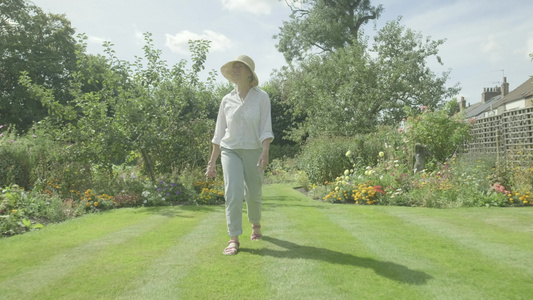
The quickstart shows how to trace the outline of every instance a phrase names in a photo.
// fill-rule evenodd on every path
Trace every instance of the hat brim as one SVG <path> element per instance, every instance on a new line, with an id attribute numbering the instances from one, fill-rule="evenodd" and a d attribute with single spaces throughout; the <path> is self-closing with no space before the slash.
<path id="1" fill-rule="evenodd" d="M 236 83 L 233 78 L 232 73 L 233 64 L 237 62 L 241 62 L 241 63 L 245 64 L 252 73 L 254 77 L 254 81 L 252 81 L 251 85 L 254 86 L 258 86 L 259 82 L 257 74 L 252 69 L 246 61 L 236 59 L 224 64 L 221 68 L 221 72 L 223 76 L 231 82 L 235 84 L 237 84 Z"/>

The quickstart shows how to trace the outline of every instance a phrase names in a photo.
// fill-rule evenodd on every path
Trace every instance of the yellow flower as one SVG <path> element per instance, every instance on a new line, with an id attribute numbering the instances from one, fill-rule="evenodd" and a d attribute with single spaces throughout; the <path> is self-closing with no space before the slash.
<path id="1" fill-rule="evenodd" d="M 98 206 L 98 202 L 94 202 L 94 205 L 95 207 Z"/>
<path id="2" fill-rule="evenodd" d="M 384 157 L 384 152 L 382 151 L 380 152 L 379 153 L 379 157 Z"/>
<path id="3" fill-rule="evenodd" d="M 347 176 L 351 173 L 350 172 L 348 169 L 344 171 L 344 175 Z"/>
<path id="4" fill-rule="evenodd" d="M 350 150 L 348 150 L 345 155 L 347 156 L 345 157 L 351 157 L 352 154 Z"/>

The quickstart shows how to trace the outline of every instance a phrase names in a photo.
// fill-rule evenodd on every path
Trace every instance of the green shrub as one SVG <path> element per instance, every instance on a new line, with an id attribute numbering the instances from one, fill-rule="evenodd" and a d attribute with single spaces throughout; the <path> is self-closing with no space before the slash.
<path id="1" fill-rule="evenodd" d="M 358 135 L 354 137 L 322 137 L 309 140 L 303 147 L 301 152 L 297 159 L 297 164 L 298 168 L 306 173 L 310 181 L 316 184 L 334 181 L 336 177 L 343 173 L 347 169 L 364 169 L 369 166 L 374 166 L 382 159 L 379 155 L 380 152 L 387 151 L 387 159 L 399 160 L 403 166 L 407 160 L 407 156 L 405 146 L 396 130 L 389 127 L 383 127 L 372 134 L 362 135 Z"/>
<path id="2" fill-rule="evenodd" d="M 0 124 L 0 187 L 4 187 L 16 184 L 23 187 L 28 188 L 30 187 L 30 165 L 28 149 L 28 143 L 18 137 L 15 133 L 15 129 L 12 127 L 7 128 Z"/>

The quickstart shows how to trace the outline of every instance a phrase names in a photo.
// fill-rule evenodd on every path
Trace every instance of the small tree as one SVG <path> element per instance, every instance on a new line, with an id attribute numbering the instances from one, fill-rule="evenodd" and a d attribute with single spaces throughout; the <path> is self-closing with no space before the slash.
<path id="1" fill-rule="evenodd" d="M 192 70 L 186 70 L 186 60 L 170 68 L 160 59 L 161 51 L 155 49 L 150 34 L 146 33 L 145 58 L 138 58 L 133 64 L 116 59 L 111 43 L 105 43 L 107 57 L 86 55 L 82 50 L 78 52 L 78 70 L 71 78 L 72 105 L 63 105 L 57 101 L 49 90 L 42 86 L 31 82 L 30 78 L 26 77 L 22 81 L 36 99 L 40 100 L 51 112 L 52 116 L 45 120 L 49 130 L 53 130 L 56 140 L 71 144 L 69 150 L 77 160 L 105 169 L 112 176 L 112 165 L 123 163 L 127 157 L 133 154 L 142 157 L 146 171 L 155 181 L 155 174 L 182 170 L 188 166 L 195 166 L 205 161 L 208 152 L 210 128 L 213 122 L 207 118 L 206 105 L 212 102 L 214 72 L 206 84 L 198 81 L 198 72 L 202 69 L 209 46 L 207 41 L 194 41 L 190 42 L 193 55 Z M 87 83 L 94 84 L 89 89 Z M 79 44 L 84 45 L 83 39 Z"/>

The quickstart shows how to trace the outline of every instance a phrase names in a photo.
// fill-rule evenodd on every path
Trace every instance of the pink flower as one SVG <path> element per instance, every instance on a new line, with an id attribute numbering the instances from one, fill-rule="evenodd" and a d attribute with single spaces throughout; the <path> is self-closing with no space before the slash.
<path id="1" fill-rule="evenodd" d="M 403 128 L 399 128 L 398 131 L 398 133 L 403 133 L 404 129 Z"/>
<path id="2" fill-rule="evenodd" d="M 16 142 L 14 140 L 10 140 L 10 143 Z"/>
<path id="3" fill-rule="evenodd" d="M 425 106 L 423 106 L 420 108 L 422 112 L 423 111 L 425 110 L 428 109 L 428 107 L 424 105 Z"/>
<path id="4" fill-rule="evenodd" d="M 503 185 L 496 183 L 493 186 L 494 190 L 501 193 L 505 193 L 505 194 L 509 193 L 505 188 Z"/>
<path id="5" fill-rule="evenodd" d="M 34 135 L 31 136 L 34 138 L 38 137 L 34 134 Z"/>
<path id="6" fill-rule="evenodd" d="M 374 186 L 374 190 L 377 192 L 382 193 L 380 194 L 385 194 L 385 192 L 383 191 L 381 186 Z"/>

